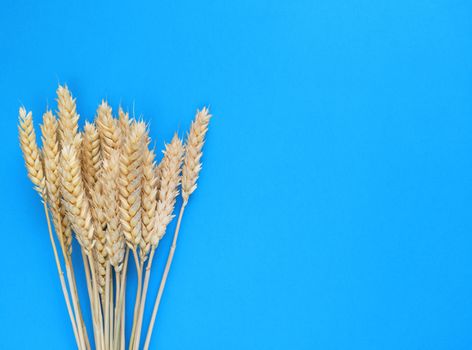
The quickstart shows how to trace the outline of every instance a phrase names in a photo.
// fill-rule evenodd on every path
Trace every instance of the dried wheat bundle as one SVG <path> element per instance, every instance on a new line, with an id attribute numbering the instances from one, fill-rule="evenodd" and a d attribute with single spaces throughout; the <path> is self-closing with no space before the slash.
<path id="1" fill-rule="evenodd" d="M 116 116 L 107 101 L 102 101 L 98 108 L 93 122 L 86 122 L 83 131 L 79 130 L 79 116 L 76 110 L 76 102 L 66 85 L 57 88 L 57 114 L 49 110 L 44 113 L 41 127 L 41 149 L 37 143 L 32 114 L 22 107 L 19 111 L 19 139 L 28 174 L 43 203 L 52 247 L 62 289 L 78 350 L 128 350 L 148 349 L 158 309 L 175 251 L 182 218 L 190 196 L 196 189 L 201 166 L 202 150 L 211 116 L 207 108 L 197 111 L 184 144 L 177 134 L 165 147 L 161 161 L 157 163 L 155 150 L 149 148 L 151 143 L 148 126 L 143 122 L 132 118 L 120 108 Z M 154 256 L 160 252 L 159 244 L 173 218 L 179 192 L 182 199 L 171 248 L 167 256 L 167 262 L 154 303 L 144 342 L 141 347 L 143 318 Z M 128 263 L 130 255 L 134 261 L 138 277 L 133 314 L 125 314 Z M 77 286 L 72 258 L 72 239 L 77 239 L 86 279 L 86 286 Z M 79 302 L 78 291 L 82 287 L 88 291 L 91 320 L 88 324 L 83 316 L 82 307 L 88 303 Z M 132 317 L 131 336 L 126 340 L 125 331 L 126 317 Z"/>

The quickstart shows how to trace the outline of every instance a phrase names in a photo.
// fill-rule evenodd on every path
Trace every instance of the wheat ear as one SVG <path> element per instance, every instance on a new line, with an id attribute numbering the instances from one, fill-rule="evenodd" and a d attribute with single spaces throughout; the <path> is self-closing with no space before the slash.
<path id="1" fill-rule="evenodd" d="M 99 293 L 103 295 L 105 286 L 107 258 L 107 253 L 105 248 L 106 242 L 106 236 L 105 232 L 107 225 L 107 219 L 105 213 L 105 209 L 107 205 L 103 187 L 105 181 L 103 171 L 100 171 L 98 180 L 95 184 L 94 189 L 90 194 L 91 202 L 91 213 L 94 225 L 94 239 L 95 243 L 94 248 L 94 254 L 93 256 L 95 260 L 97 269 L 97 280 L 99 287 Z"/>
<path id="2" fill-rule="evenodd" d="M 61 165 L 60 172 L 61 178 L 63 202 L 68 216 L 79 242 L 87 254 L 91 252 L 94 236 L 94 228 L 92 222 L 92 216 L 90 210 L 90 205 L 85 193 L 84 185 L 82 180 L 80 163 L 78 157 L 78 153 L 74 143 L 64 145 L 61 154 Z"/>
<path id="3" fill-rule="evenodd" d="M 120 148 L 122 139 L 121 136 L 121 130 L 117 122 L 112 115 L 112 110 L 108 103 L 103 100 L 97 110 L 96 123 L 100 137 L 102 157 L 104 159 L 109 159 L 113 150 L 116 150 Z"/>
<path id="4" fill-rule="evenodd" d="M 19 124 L 18 128 L 20 145 L 26 165 L 28 176 L 34 185 L 34 188 L 45 201 L 46 199 L 46 182 L 40 156 L 40 152 L 36 140 L 36 136 L 33 123 L 32 112 L 26 112 L 25 108 L 21 107 L 19 110 Z"/>
<path id="5" fill-rule="evenodd" d="M 156 222 L 155 218 L 157 206 L 157 196 L 158 192 L 157 185 L 157 175 L 156 171 L 155 156 L 154 152 L 150 150 L 146 147 L 144 151 L 143 162 L 142 198 L 142 236 L 140 249 L 142 258 L 144 258 L 149 253 L 151 238 L 155 233 L 156 229 Z"/>
<path id="6" fill-rule="evenodd" d="M 54 226 L 64 251 L 69 255 L 72 253 L 72 234 L 67 216 L 63 213 L 63 206 L 61 202 L 61 196 L 60 187 L 61 187 L 59 170 L 60 162 L 60 158 L 59 145 L 57 137 L 58 131 L 58 124 L 56 118 L 50 110 L 43 114 L 43 124 L 41 125 L 42 137 L 42 151 L 46 181 L 48 202 L 52 213 Z"/>
<path id="7" fill-rule="evenodd" d="M 120 155 L 118 151 L 113 151 L 110 158 L 103 162 L 103 190 L 105 198 L 106 206 L 104 211 L 107 223 L 106 234 L 106 244 L 105 246 L 112 266 L 119 272 L 122 270 L 123 261 L 125 252 L 125 239 L 123 233 L 120 228 L 119 212 L 119 208 L 118 204 L 119 200 L 118 185 Z"/>
<path id="8" fill-rule="evenodd" d="M 179 137 L 175 134 L 170 144 L 166 145 L 166 147 L 162 164 L 159 169 L 160 173 L 160 184 L 156 216 L 156 229 L 155 233 L 151 238 L 151 245 L 156 247 L 160 239 L 164 236 L 167 226 L 173 218 L 173 212 L 181 178 L 181 171 L 184 149 L 182 142 Z"/>
<path id="9" fill-rule="evenodd" d="M 142 178 L 142 152 L 144 145 L 144 139 L 146 128 L 144 122 L 136 122 L 131 127 L 130 133 L 126 140 L 121 153 L 120 160 L 119 187 L 121 223 L 121 227 L 125 236 L 127 244 L 131 250 L 136 250 L 140 242 L 142 225 L 141 214 L 141 200 Z"/>
<path id="10" fill-rule="evenodd" d="M 86 122 L 84 128 L 83 138 L 82 143 L 82 170 L 84 183 L 86 190 L 90 193 L 94 188 L 98 178 L 101 165 L 100 140 L 99 134 L 95 125 L 90 123 Z"/>
<path id="11" fill-rule="evenodd" d="M 202 150 L 205 140 L 205 136 L 207 132 L 209 123 L 211 116 L 207 108 L 203 108 L 201 111 L 197 111 L 196 117 L 192 123 L 186 142 L 184 164 L 182 172 L 182 197 L 185 204 L 188 201 L 189 197 L 195 190 L 197 186 L 197 180 L 202 166 L 201 164 Z"/>
<path id="12" fill-rule="evenodd" d="M 84 184 L 91 206 L 90 206 L 94 227 L 94 235 L 95 243 L 93 251 L 93 256 L 96 262 L 97 272 L 97 278 L 100 294 L 103 294 L 105 285 L 106 266 L 105 235 L 106 220 L 103 210 L 105 206 L 103 192 L 103 186 L 101 178 L 101 170 L 100 137 L 95 125 L 86 122 L 84 130 L 84 136 L 82 142 L 82 171 Z"/>
<path id="13" fill-rule="evenodd" d="M 72 96 L 67 86 L 67 85 L 62 86 L 60 84 L 56 92 L 57 94 L 58 115 L 59 119 L 59 141 L 62 146 L 73 142 L 78 132 L 78 124 L 79 116 L 76 111 L 76 100 Z"/>

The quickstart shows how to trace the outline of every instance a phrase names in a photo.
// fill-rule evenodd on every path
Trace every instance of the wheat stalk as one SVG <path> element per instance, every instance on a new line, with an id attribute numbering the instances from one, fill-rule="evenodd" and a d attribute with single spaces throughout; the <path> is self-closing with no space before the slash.
<path id="1" fill-rule="evenodd" d="M 146 146 L 144 151 L 143 168 L 142 211 L 143 230 L 140 249 L 142 261 L 144 261 L 149 253 L 151 246 L 151 239 L 155 234 L 157 229 L 156 224 L 157 198 L 158 194 L 157 181 L 157 175 L 154 152 L 149 150 Z M 134 348 L 139 347 L 140 335 L 149 280 L 150 276 L 150 272 L 154 255 L 155 248 L 153 248 L 148 261 L 146 269 L 146 273 L 143 285 L 143 288 L 140 299 L 140 304 L 137 310 L 136 323 L 135 339 L 131 339 L 131 342 L 134 342 Z"/>
<path id="2" fill-rule="evenodd" d="M 180 182 L 181 176 L 180 177 L 183 159 L 184 149 L 182 142 L 179 137 L 175 134 L 170 144 L 166 146 L 163 159 L 162 164 L 159 168 L 160 178 L 159 198 L 157 208 L 156 223 L 157 225 L 156 234 L 151 237 L 151 244 L 153 248 L 157 247 L 160 239 L 164 236 L 167 226 L 173 218 L 173 212 Z M 154 304 L 153 311 L 149 325 L 145 342 L 144 348 L 149 347 L 150 340 L 162 292 L 160 288 Z M 136 346 L 139 346 L 139 339 L 141 328 L 139 323 L 137 337 Z M 146 286 L 147 288 L 148 277 L 146 275 Z M 167 273 L 168 269 L 166 265 Z"/>
<path id="3" fill-rule="evenodd" d="M 81 168 L 76 144 L 81 144 L 78 134 L 71 144 L 64 145 L 61 154 L 61 177 L 63 201 L 68 216 L 78 240 L 85 254 L 88 258 L 88 262 L 90 266 L 92 283 L 91 300 L 92 313 L 95 320 L 93 324 L 94 326 L 97 347 L 104 349 L 103 333 L 103 329 L 98 292 L 99 287 L 96 278 L 97 271 L 95 267 L 93 252 L 95 233 L 89 201 L 86 195 L 81 172 Z M 86 270 L 89 268 L 85 265 Z"/>
<path id="4" fill-rule="evenodd" d="M 85 349 L 85 344 L 81 331 L 81 327 L 78 323 L 72 310 L 69 294 L 65 280 L 53 235 L 47 205 L 46 180 L 40 158 L 40 153 L 36 141 L 36 136 L 34 130 L 32 116 L 31 112 L 27 113 L 23 106 L 19 111 L 19 130 L 20 146 L 22 150 L 27 170 L 29 177 L 35 186 L 36 190 L 43 199 L 43 204 L 48 226 L 49 236 L 61 285 L 62 290 L 68 311 L 77 345 L 79 349 Z M 52 144 L 47 146 L 55 147 Z M 71 292 L 73 300 L 74 295 Z M 54 186 L 48 186 L 51 188 Z"/>
<path id="5" fill-rule="evenodd" d="M 202 111 L 197 111 L 196 117 L 192 123 L 190 131 L 188 135 L 185 150 L 185 155 L 182 173 L 182 195 L 183 201 L 178 218 L 171 247 L 154 305 L 152 314 L 148 329 L 144 347 L 144 350 L 147 350 L 149 347 L 155 320 L 168 276 L 175 252 L 182 219 L 189 197 L 195 190 L 197 186 L 197 181 L 201 167 L 202 150 L 209 122 L 211 116 L 206 108 L 203 108 Z M 165 190 L 165 174 L 166 164 L 164 161 L 162 167 L 158 167 L 161 176 L 160 195 L 163 186 Z"/>
<path id="6" fill-rule="evenodd" d="M 63 212 L 63 206 L 61 202 L 59 164 L 60 159 L 59 146 L 57 138 L 58 128 L 58 123 L 51 111 L 47 111 L 43 116 L 43 124 L 41 125 L 42 139 L 42 151 L 46 181 L 48 203 L 53 216 L 53 221 L 57 235 L 61 244 L 61 249 L 64 255 L 67 276 L 71 293 L 72 302 L 74 309 L 78 331 L 78 335 L 83 347 L 85 347 L 85 342 L 89 343 L 87 333 L 83 321 L 76 287 L 75 278 L 70 256 L 72 252 L 72 234 L 67 216 Z"/>
<path id="7" fill-rule="evenodd" d="M 129 134 L 124 143 L 121 154 L 120 161 L 119 187 L 120 197 L 121 226 L 128 246 L 133 253 L 138 275 L 138 288 L 136 293 L 134 315 L 133 327 L 131 339 L 133 339 L 133 335 L 135 327 L 135 321 L 139 304 L 140 291 L 142 276 L 142 266 L 137 254 L 137 250 L 140 244 L 142 235 L 142 202 L 141 198 L 142 192 L 143 164 L 143 151 L 147 141 L 146 125 L 142 122 L 136 122 L 131 125 Z"/>

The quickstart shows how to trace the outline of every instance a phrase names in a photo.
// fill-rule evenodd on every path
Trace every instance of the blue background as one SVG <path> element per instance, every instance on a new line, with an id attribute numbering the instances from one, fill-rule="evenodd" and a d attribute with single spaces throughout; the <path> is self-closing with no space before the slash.
<path id="1" fill-rule="evenodd" d="M 3 249 L 0 258 L 0 328 L 2 349 L 73 349 L 74 343 L 54 264 L 41 205 L 28 180 L 17 142 L 17 111 L 21 103 L 33 111 L 37 124 L 47 105 L 54 109 L 57 83 L 67 83 L 77 98 L 80 115 L 90 120 L 101 98 L 107 98 L 115 109 L 120 104 L 151 123 L 151 133 L 160 148 L 176 129 L 183 136 L 197 108 L 210 104 L 214 117 L 205 150 L 201 180 L 183 221 L 181 237 L 154 334 L 153 349 L 180 349 L 472 349 L 472 153 L 472 2 L 463 0 L 371 1 L 354 0 L 242 1 L 152 1 L 146 2 L 46 2 L 2 1 L 0 15 L 1 180 L 3 199 L 0 204 Z M 157 270 L 162 271 L 165 249 L 160 251 Z M 156 291 L 157 273 L 153 275 L 151 295 Z M 169 235 L 162 246 L 169 246 Z"/>

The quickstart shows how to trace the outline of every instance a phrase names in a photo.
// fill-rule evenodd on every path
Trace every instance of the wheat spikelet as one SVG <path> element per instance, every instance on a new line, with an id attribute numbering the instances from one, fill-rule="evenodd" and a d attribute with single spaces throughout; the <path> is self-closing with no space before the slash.
<path id="1" fill-rule="evenodd" d="M 97 181 L 100 168 L 101 168 L 100 139 L 99 134 L 95 125 L 87 122 L 85 124 L 82 143 L 82 170 L 84 182 L 87 191 L 89 192 L 93 190 Z"/>
<path id="2" fill-rule="evenodd" d="M 120 153 L 116 150 L 112 152 L 110 159 L 103 160 L 103 191 L 105 198 L 106 205 L 104 210 L 107 223 L 106 232 L 106 239 L 105 246 L 111 264 L 117 272 L 120 272 L 122 268 L 122 264 L 125 252 L 125 238 L 120 228 L 119 211 L 118 202 L 119 200 L 118 185 Z"/>
<path id="3" fill-rule="evenodd" d="M 110 106 L 104 101 L 102 101 L 101 105 L 98 107 L 96 119 L 97 128 L 100 136 L 101 150 L 103 159 L 109 159 L 111 154 L 113 150 L 119 149 L 121 145 L 121 131 L 117 121 L 113 118 L 112 114 L 112 110 Z"/>
<path id="4" fill-rule="evenodd" d="M 41 125 L 42 137 L 42 152 L 46 182 L 48 203 L 52 213 L 54 226 L 57 234 L 63 245 L 66 252 L 70 255 L 72 250 L 72 236 L 70 226 L 66 215 L 64 215 L 61 201 L 59 168 L 60 156 L 57 136 L 58 122 L 50 110 L 43 114 L 43 124 Z"/>
<path id="5" fill-rule="evenodd" d="M 129 135 L 125 141 L 120 158 L 119 191 L 120 195 L 120 205 L 121 227 L 125 236 L 127 245 L 131 248 L 135 250 L 140 243 L 142 223 L 141 222 L 141 204 L 142 172 L 142 155 L 146 134 L 146 125 L 142 122 L 137 122 L 132 124 Z"/>
<path id="6" fill-rule="evenodd" d="M 163 161 L 160 171 L 161 173 L 161 177 L 156 215 L 156 229 L 155 233 L 151 238 L 151 244 L 156 247 L 160 239 L 164 236 L 167 226 L 173 218 L 173 211 L 178 193 L 178 187 L 180 183 L 180 176 L 184 150 L 183 144 L 179 137 L 175 134 L 170 144 L 166 145 Z"/>
<path id="7" fill-rule="evenodd" d="M 204 108 L 200 111 L 198 111 L 194 120 L 191 125 L 190 131 L 187 137 L 185 152 L 184 163 L 182 171 L 182 197 L 185 203 L 187 202 L 190 195 L 194 192 L 197 187 L 197 180 L 202 166 L 201 164 L 202 150 L 205 140 L 205 136 L 208 129 L 208 125 L 211 117 L 207 108 Z"/>
<path id="8" fill-rule="evenodd" d="M 151 237 L 155 234 L 156 226 L 155 218 L 157 206 L 157 196 L 158 192 L 157 185 L 157 175 L 155 161 L 154 163 L 155 156 L 154 152 L 150 150 L 146 147 L 144 151 L 143 162 L 142 200 L 142 227 L 141 252 L 142 257 L 144 257 L 149 253 Z"/>
<path id="9" fill-rule="evenodd" d="M 76 111 L 76 100 L 72 96 L 67 86 L 61 86 L 60 84 L 56 92 L 57 92 L 58 113 L 59 121 L 59 142 L 61 146 L 68 144 L 73 142 L 78 131 L 78 124 L 79 116 Z"/>
<path id="10" fill-rule="evenodd" d="M 18 128 L 20 145 L 26 165 L 28 176 L 33 183 L 36 190 L 45 201 L 46 198 L 46 183 L 38 146 L 36 140 L 36 136 L 33 123 L 32 114 L 31 112 L 27 112 L 22 106 L 19 110 L 19 123 Z"/>
<path id="11" fill-rule="evenodd" d="M 60 168 L 63 202 L 68 216 L 73 228 L 76 233 L 79 242 L 88 255 L 93 245 L 94 231 L 90 209 L 90 205 L 86 196 L 83 182 L 81 174 L 80 162 L 78 158 L 78 153 L 75 146 L 76 142 L 64 145 L 61 154 Z"/>

